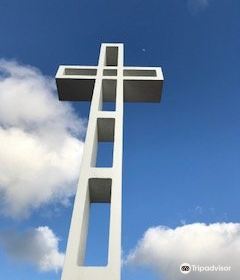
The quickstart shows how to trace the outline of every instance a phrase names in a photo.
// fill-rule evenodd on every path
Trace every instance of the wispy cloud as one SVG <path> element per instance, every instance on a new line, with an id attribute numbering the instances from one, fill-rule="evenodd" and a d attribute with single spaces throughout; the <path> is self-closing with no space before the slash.
<path id="1" fill-rule="evenodd" d="M 52 230 L 46 226 L 29 230 L 21 233 L 13 231 L 4 232 L 0 233 L 0 244 L 5 250 L 9 257 L 18 262 L 23 262 L 31 264 L 35 266 L 41 271 L 57 271 L 62 268 L 64 259 L 64 253 L 60 252 L 58 246 L 59 240 Z"/>
<path id="2" fill-rule="evenodd" d="M 164 276 L 165 280 L 179 280 L 183 279 L 206 280 L 238 280 L 240 273 L 239 261 L 240 257 L 240 223 L 218 223 L 207 225 L 203 223 L 196 223 L 181 226 L 174 229 L 161 226 L 148 229 L 134 250 L 128 255 L 126 262 L 127 264 L 147 266 Z M 179 268 L 182 263 L 186 263 L 198 265 L 220 265 L 231 266 L 231 272 L 192 272 L 187 275 L 181 274 Z"/>
<path id="3" fill-rule="evenodd" d="M 209 5 L 210 0 L 188 0 L 188 7 L 191 13 L 195 13 L 194 14 L 201 11 L 205 10 Z"/>
<path id="4" fill-rule="evenodd" d="M 13 217 L 23 217 L 29 214 L 31 209 L 35 209 L 47 203 L 54 201 L 63 203 L 67 203 L 69 197 L 74 194 L 76 185 L 82 152 L 83 142 L 75 136 L 80 135 L 85 129 L 83 122 L 78 118 L 69 104 L 59 102 L 56 97 L 54 81 L 51 79 L 42 75 L 38 69 L 28 66 L 20 65 L 16 62 L 12 61 L 0 60 L 0 167 L 0 192 L 1 196 L 0 201 L 0 211 L 6 215 Z"/>

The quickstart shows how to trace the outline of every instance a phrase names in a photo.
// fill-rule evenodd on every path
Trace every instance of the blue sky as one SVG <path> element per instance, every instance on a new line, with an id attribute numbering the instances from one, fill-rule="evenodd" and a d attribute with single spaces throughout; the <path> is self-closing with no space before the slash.
<path id="1" fill-rule="evenodd" d="M 46 85 L 45 76 L 54 77 L 59 64 L 97 65 L 99 47 L 102 42 L 121 42 L 125 44 L 125 65 L 138 66 L 161 66 L 165 77 L 163 96 L 161 104 L 125 104 L 124 129 L 123 200 L 123 226 L 122 245 L 124 257 L 132 250 L 147 229 L 161 225 L 172 228 L 182 227 L 186 224 L 204 223 L 208 224 L 225 223 L 233 223 L 238 228 L 239 216 L 240 152 L 239 148 L 240 128 L 239 106 L 240 102 L 239 90 L 240 86 L 239 72 L 240 64 L 239 56 L 240 42 L 240 4 L 238 0 L 195 0 L 103 1 L 70 0 L 66 1 L 29 1 L 2 0 L 0 4 L 0 33 L 1 37 L 0 52 L 1 61 L 3 69 L 19 69 L 19 64 L 35 66 L 42 74 L 35 70 L 33 81 L 44 81 L 39 87 L 38 94 L 45 90 L 52 96 L 50 109 L 55 107 L 56 89 L 51 85 Z M 31 231 L 35 237 L 37 228 L 46 226 L 60 239 L 58 251 L 64 254 L 71 215 L 74 189 L 78 165 L 74 170 L 66 174 L 60 183 L 68 184 L 67 192 L 58 199 L 42 199 L 37 206 L 28 206 L 27 215 L 10 215 L 4 212 L 0 218 L 1 231 L 15 231 L 19 239 L 19 232 Z M 30 264 L 28 260 L 20 262 L 18 257 L 12 258 L 5 246 L 0 249 L 0 279 L 16 280 L 40 279 L 60 279 L 60 274 L 51 270 L 46 272 L 40 271 L 38 266 Z M 76 161 L 74 154 L 75 146 L 80 161 L 85 124 L 79 120 L 88 118 L 89 104 L 82 103 L 56 109 L 55 119 L 63 120 L 62 110 L 69 113 L 67 121 L 76 123 L 72 126 L 66 123 L 61 129 L 61 136 L 68 138 L 71 144 L 66 150 L 70 149 L 73 154 L 71 160 Z M 139 252 L 135 251 L 139 266 L 131 265 L 123 266 L 122 280 L 141 279 L 145 280 L 162 279 L 171 279 L 169 275 L 159 276 L 159 270 L 152 261 L 144 261 L 138 256 Z M 27 126 L 19 121 L 14 121 L 5 113 L 0 108 L 1 125 L 3 129 L 20 127 L 27 132 Z M 7 194 L 4 185 L 5 167 L 0 172 L 0 193 Z M 0 94 L 9 89 L 14 87 L 0 87 Z M 29 83 L 28 74 L 24 74 L 24 82 Z M 13 66 L 8 64 L 11 59 L 17 61 Z M 61 168 L 67 168 L 67 162 L 63 162 Z M 240 247 L 236 253 L 236 257 L 240 257 Z M 2 73 L 0 82 L 7 78 Z M 76 126 L 80 126 L 80 131 L 75 132 Z M 4 164 L 0 151 L 0 163 Z M 240 229 L 235 237 L 240 238 Z M 75 140 L 76 133 L 80 140 Z M 56 181 L 53 188 L 58 188 Z M 28 118 L 36 118 L 30 114 Z M 11 175 L 16 170 L 10 170 Z"/>

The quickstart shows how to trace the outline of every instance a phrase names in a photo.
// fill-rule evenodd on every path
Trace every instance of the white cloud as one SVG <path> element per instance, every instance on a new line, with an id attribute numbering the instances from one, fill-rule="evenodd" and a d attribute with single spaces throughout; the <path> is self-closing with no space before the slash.
<path id="1" fill-rule="evenodd" d="M 37 266 L 39 270 L 44 271 L 50 271 L 52 270 L 57 271 L 62 268 L 64 259 L 64 253 L 60 252 L 58 246 L 59 240 L 50 228 L 43 226 L 45 227 L 40 227 L 23 232 L 19 233 L 14 231 L 1 233 L 0 236 L 0 243 L 4 248 L 10 257 L 16 261 L 29 263 Z"/>
<path id="2" fill-rule="evenodd" d="M 200 11 L 205 10 L 209 5 L 209 1 L 211 0 L 188 0 L 188 5 L 190 12 L 195 13 L 196 13 Z"/>
<path id="3" fill-rule="evenodd" d="M 239 259 L 240 259 L 240 223 L 216 223 L 208 225 L 201 223 L 194 224 L 184 225 L 173 229 L 161 226 L 153 228 L 147 230 L 135 249 L 128 255 L 126 262 L 127 264 L 147 266 L 151 268 L 161 275 L 163 275 L 163 280 L 178 280 L 182 279 L 207 280 L 238 280 L 240 273 Z M 222 265 L 231 266 L 231 272 L 192 272 L 186 275 L 180 273 L 179 268 L 182 263 L 186 263 L 198 265 Z"/>
<path id="4" fill-rule="evenodd" d="M 44 76 L 34 67 L 20 65 L 13 61 L 0 60 L 0 167 L 0 176 L 1 212 L 9 216 L 16 217 L 20 217 L 28 215 L 30 210 L 41 206 L 52 201 L 67 203 L 69 197 L 73 195 L 75 191 L 78 176 L 83 144 L 76 136 L 84 132 L 84 123 L 78 118 L 69 104 L 58 101 L 56 96 L 54 80 Z"/>

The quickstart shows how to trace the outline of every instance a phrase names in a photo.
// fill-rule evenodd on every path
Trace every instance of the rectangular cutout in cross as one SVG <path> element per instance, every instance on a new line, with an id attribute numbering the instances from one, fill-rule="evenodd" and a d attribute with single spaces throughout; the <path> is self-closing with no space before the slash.
<path id="1" fill-rule="evenodd" d="M 95 76 L 97 73 L 97 69 L 89 68 L 65 68 L 64 73 L 66 75 L 74 75 L 91 76 Z"/>
<path id="2" fill-rule="evenodd" d="M 105 61 L 105 66 L 118 66 L 118 47 L 113 46 L 109 47 L 111 46 L 107 47 L 106 46 Z"/>
<path id="3" fill-rule="evenodd" d="M 112 142 L 98 142 L 98 145 L 97 150 L 98 148 L 96 162 L 96 167 L 100 167 L 105 168 L 103 167 L 110 168 L 113 166 L 113 157 L 114 143 Z"/>
<path id="4" fill-rule="evenodd" d="M 117 76 L 117 69 L 104 69 L 103 71 L 103 75 L 106 76 Z"/>
<path id="5" fill-rule="evenodd" d="M 112 179 L 110 178 L 90 178 L 89 181 L 89 194 L 90 202 L 93 203 L 110 203 L 111 201 L 111 195 Z"/>
<path id="6" fill-rule="evenodd" d="M 145 77 L 156 77 L 156 75 L 157 77 L 156 70 L 144 69 L 145 70 L 131 69 L 127 69 L 129 70 L 124 70 L 124 76 L 137 76 L 142 77 L 140 76 Z"/>
<path id="7" fill-rule="evenodd" d="M 91 163 L 91 167 L 112 167 L 113 165 L 114 138 L 115 120 L 114 118 L 113 118 L 99 118 L 97 119 L 96 130 L 96 134 L 95 136 L 94 145 Z"/>
<path id="8" fill-rule="evenodd" d="M 115 118 L 97 118 L 97 125 L 98 141 L 101 142 L 113 142 L 114 140 Z"/>
<path id="9" fill-rule="evenodd" d="M 84 266 L 106 266 L 108 262 L 109 233 L 110 221 L 111 197 L 112 179 L 108 178 L 90 178 L 88 183 L 89 189 L 89 201 L 90 205 L 89 214 L 88 233 L 87 237 L 86 248 L 84 259 Z"/>
<path id="10" fill-rule="evenodd" d="M 116 109 L 116 89 L 117 81 L 115 80 L 106 79 L 102 80 L 101 99 L 99 110 L 106 111 L 115 111 Z"/>

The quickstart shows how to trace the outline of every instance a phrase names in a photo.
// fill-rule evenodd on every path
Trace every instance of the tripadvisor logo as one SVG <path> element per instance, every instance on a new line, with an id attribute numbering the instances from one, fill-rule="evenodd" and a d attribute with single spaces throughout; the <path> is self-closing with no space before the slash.
<path id="1" fill-rule="evenodd" d="M 191 272 L 191 268 L 190 264 L 186 263 L 184 263 L 180 265 L 180 269 L 181 273 L 186 274 L 190 273 Z"/>
<path id="2" fill-rule="evenodd" d="M 191 272 L 211 272 L 231 272 L 231 266 L 215 265 L 204 265 L 206 266 L 191 264 L 193 265 L 191 265 L 187 263 L 184 263 L 180 265 L 180 272 L 184 274 L 187 274 Z"/>

